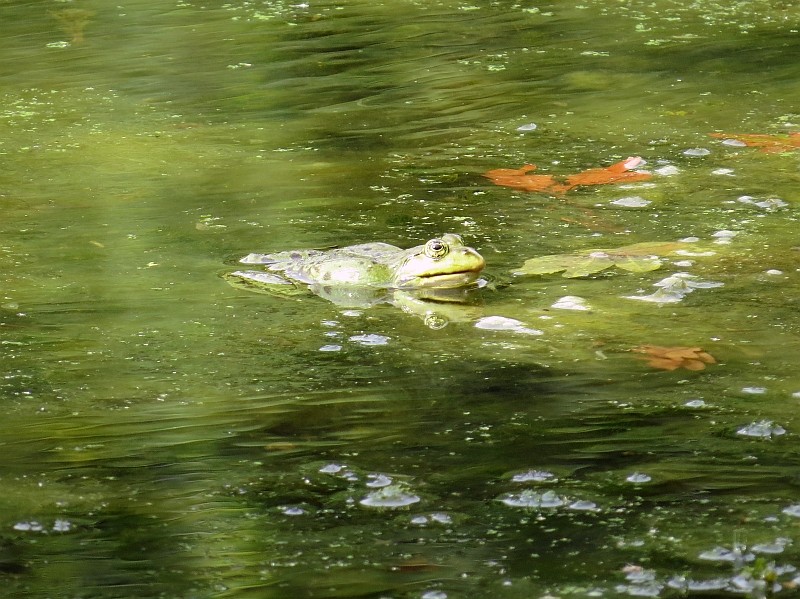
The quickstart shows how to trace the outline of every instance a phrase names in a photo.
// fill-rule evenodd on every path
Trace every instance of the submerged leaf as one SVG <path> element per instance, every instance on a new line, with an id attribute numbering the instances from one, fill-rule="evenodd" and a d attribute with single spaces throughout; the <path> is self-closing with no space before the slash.
<path id="1" fill-rule="evenodd" d="M 682 346 L 668 347 L 649 345 L 634 347 L 632 351 L 643 354 L 642 359 L 646 360 L 648 365 L 654 368 L 671 371 L 680 368 L 692 371 L 704 370 L 707 364 L 715 364 L 716 360 L 713 356 L 699 347 L 686 347 Z"/>
<path id="2" fill-rule="evenodd" d="M 589 169 L 566 176 L 558 177 L 551 175 L 534 175 L 528 174 L 537 169 L 536 165 L 527 164 L 518 169 L 495 169 L 485 172 L 484 176 L 491 180 L 496 185 L 529 191 L 549 193 L 553 195 L 561 195 L 575 187 L 603 185 L 647 180 L 652 177 L 651 173 L 630 170 L 645 164 L 641 157 L 635 156 L 606 167 Z"/>

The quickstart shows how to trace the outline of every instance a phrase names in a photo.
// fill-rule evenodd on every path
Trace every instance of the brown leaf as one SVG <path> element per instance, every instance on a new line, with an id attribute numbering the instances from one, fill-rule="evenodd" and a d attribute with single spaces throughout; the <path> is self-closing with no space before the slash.
<path id="1" fill-rule="evenodd" d="M 638 172 L 630 170 L 644 162 L 640 157 L 631 157 L 607 167 L 589 169 L 564 177 L 563 182 L 552 175 L 532 175 L 527 173 L 537 169 L 535 165 L 527 164 L 518 169 L 496 169 L 488 171 L 483 175 L 497 185 L 528 191 L 546 192 L 555 195 L 560 195 L 575 187 L 582 186 L 589 186 L 647 180 L 652 176 L 648 173 Z"/>
<path id="2" fill-rule="evenodd" d="M 749 147 L 756 147 L 760 148 L 762 152 L 773 153 L 778 153 L 787 152 L 800 149 L 800 132 L 794 132 L 787 135 L 753 134 L 741 134 L 711 133 L 710 136 L 721 139 L 730 139 L 738 141 Z"/>
<path id="3" fill-rule="evenodd" d="M 652 176 L 648 173 L 634 172 L 630 170 L 642 163 L 641 157 L 630 157 L 625 160 L 604 168 L 589 169 L 573 175 L 568 176 L 566 179 L 569 187 L 609 184 L 625 181 L 629 182 L 647 180 Z"/>
<path id="4" fill-rule="evenodd" d="M 659 369 L 670 371 L 675 370 L 681 366 L 681 362 L 667 358 L 654 357 L 654 358 L 647 359 L 647 364 L 652 367 Z"/>
<path id="5" fill-rule="evenodd" d="M 678 360 L 687 359 L 694 359 L 698 351 L 701 351 L 701 348 L 693 347 L 677 347 L 673 348 L 662 348 L 665 350 L 663 353 L 665 357 Z"/>
<path id="6" fill-rule="evenodd" d="M 699 371 L 705 369 L 705 364 L 703 361 L 696 359 L 686 359 L 681 362 L 680 366 L 688 370 L 693 371 Z"/>
<path id="7" fill-rule="evenodd" d="M 496 169 L 488 171 L 482 175 L 488 178 L 497 185 L 528 191 L 548 191 L 553 192 L 557 190 L 560 184 L 550 175 L 531 175 L 527 173 L 536 169 L 536 165 L 528 164 L 518 169 Z"/>
<path id="8" fill-rule="evenodd" d="M 631 349 L 637 353 L 646 354 L 640 358 L 645 360 L 650 367 L 671 371 L 681 368 L 692 371 L 704 370 L 707 364 L 715 364 L 716 360 L 713 356 L 699 347 L 679 346 L 669 347 L 650 345 L 643 345 Z"/>
<path id="9" fill-rule="evenodd" d="M 702 361 L 707 364 L 715 364 L 716 362 L 715 358 L 710 354 L 703 351 L 699 351 L 696 355 L 698 359 Z"/>

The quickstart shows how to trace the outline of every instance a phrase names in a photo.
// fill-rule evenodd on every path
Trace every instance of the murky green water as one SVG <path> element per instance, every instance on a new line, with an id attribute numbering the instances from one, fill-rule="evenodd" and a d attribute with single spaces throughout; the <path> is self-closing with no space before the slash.
<path id="1" fill-rule="evenodd" d="M 0 595 L 11 597 L 288 597 L 478 598 L 792 595 L 800 582 L 800 419 L 797 220 L 800 151 L 773 153 L 723 144 L 709 132 L 785 134 L 800 128 L 800 9 L 787 1 L 519 2 L 393 1 L 292 2 L 87 2 L 0 2 L 0 199 L 2 203 L 2 469 L 0 473 Z M 447 326 L 437 329 L 389 304 L 351 312 L 315 296 L 281 298 L 234 289 L 221 277 L 246 252 L 383 241 L 407 247 L 449 230 L 460 234 L 486 257 L 490 282 L 468 307 L 441 307 Z M 534 256 L 692 237 L 710 256 L 668 258 L 660 270 L 579 278 L 509 274 Z M 650 182 L 580 189 L 562 198 L 493 186 L 480 173 L 535 162 L 542 172 L 565 174 L 608 164 L 639 154 L 656 173 Z M 658 370 L 633 349 L 646 345 L 700 347 L 717 360 L 702 370 Z M 697 289 L 673 305 L 629 300 L 677 271 L 724 285 Z M 543 334 L 475 327 L 488 315 L 514 319 Z M 592 311 L 552 308 L 564 296 L 581 296 Z M 638 208 L 611 203 L 633 195 L 650 202 Z"/>

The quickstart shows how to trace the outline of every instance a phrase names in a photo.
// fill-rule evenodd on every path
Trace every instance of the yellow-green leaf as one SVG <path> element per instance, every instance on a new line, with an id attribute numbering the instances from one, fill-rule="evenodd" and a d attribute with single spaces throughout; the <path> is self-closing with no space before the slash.
<path id="1" fill-rule="evenodd" d="M 511 271 L 515 274 L 542 275 L 564 271 L 563 276 L 569 278 L 588 276 L 614 266 L 629 272 L 642 273 L 658 269 L 662 264 L 660 256 L 676 254 L 678 250 L 694 251 L 696 255 L 706 255 L 700 247 L 680 242 L 644 242 L 612 249 L 592 249 L 578 251 L 574 253 L 543 256 L 529 259 L 519 268 Z"/>
<path id="2" fill-rule="evenodd" d="M 557 273 L 564 270 L 569 267 L 569 262 L 576 257 L 569 254 L 561 254 L 559 255 L 551 255 L 528 259 L 522 266 L 514 270 L 512 274 L 523 274 L 536 275 Z"/>
<path id="3" fill-rule="evenodd" d="M 562 277 L 573 278 L 591 275 L 606 269 L 614 265 L 612 258 L 603 252 L 592 252 L 592 254 L 581 256 L 576 256 L 572 262 L 565 270 Z"/>
<path id="4" fill-rule="evenodd" d="M 679 249 L 684 249 L 688 247 L 686 243 L 676 242 L 643 242 L 620 247 L 613 250 L 608 250 L 609 253 L 617 255 L 632 256 L 665 255 L 670 254 Z"/>
<path id="5" fill-rule="evenodd" d="M 614 264 L 618 267 L 629 272 L 640 273 L 648 272 L 660 268 L 661 262 L 658 256 L 651 255 L 649 256 L 622 256 L 614 259 Z"/>

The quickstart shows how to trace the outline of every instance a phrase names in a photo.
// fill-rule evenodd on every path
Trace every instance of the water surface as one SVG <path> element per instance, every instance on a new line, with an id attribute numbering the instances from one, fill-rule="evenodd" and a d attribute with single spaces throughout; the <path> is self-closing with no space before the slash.
<path id="1" fill-rule="evenodd" d="M 0 197 L 3 203 L 2 396 L 4 407 L 0 570 L 8 597 L 584 597 L 791 594 L 799 582 L 796 440 L 798 400 L 797 247 L 798 151 L 771 154 L 708 137 L 711 132 L 783 134 L 798 130 L 800 12 L 791 2 L 465 2 L 133 2 L 87 2 L 0 2 L 5 34 L 0 41 Z M 310 295 L 281 298 L 232 288 L 223 277 L 244 253 L 382 241 L 408 247 L 445 232 L 459 233 L 486 257 L 488 285 L 467 308 L 443 307 L 439 328 L 390 305 L 350 311 Z M 586 278 L 510 274 L 532 256 L 688 238 L 708 256 L 667 258 L 659 270 L 642 273 L 610 271 Z M 560 176 L 628 158 L 641 155 L 656 174 L 648 183 L 578 189 L 561 198 L 494 186 L 480 173 L 531 163 Z M 637 349 L 645 345 L 699 347 L 716 359 L 701 370 L 654 368 Z M 677 271 L 724 285 L 697 289 L 674 305 L 630 300 Z M 514 319 L 540 334 L 475 327 L 487 315 Z M 582 297 L 591 311 L 552 308 L 564 295 Z M 637 208 L 612 203 L 631 196 L 650 202 Z"/>

